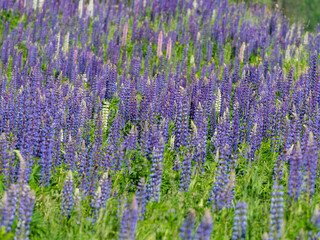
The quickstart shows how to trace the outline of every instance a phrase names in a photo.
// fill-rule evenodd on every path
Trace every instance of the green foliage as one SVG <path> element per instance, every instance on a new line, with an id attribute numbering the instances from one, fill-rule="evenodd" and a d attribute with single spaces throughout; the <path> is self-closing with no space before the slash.
<path id="1" fill-rule="evenodd" d="M 266 4 L 267 7 L 272 8 L 279 10 L 285 14 L 289 18 L 291 23 L 298 21 L 304 25 L 306 30 L 314 31 L 318 23 L 320 23 L 320 6 L 318 0 L 244 0 L 247 4 L 252 3 Z M 241 2 L 243 1 L 237 0 L 235 2 Z"/>

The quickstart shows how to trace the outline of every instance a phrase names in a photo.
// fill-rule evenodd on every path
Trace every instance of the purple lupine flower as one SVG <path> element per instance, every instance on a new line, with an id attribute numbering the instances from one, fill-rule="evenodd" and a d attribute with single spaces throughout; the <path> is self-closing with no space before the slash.
<path id="1" fill-rule="evenodd" d="M 18 211 L 19 215 L 18 222 L 15 235 L 15 239 L 29 239 L 30 231 L 30 226 L 31 218 L 33 213 L 33 209 L 35 204 L 35 191 L 31 190 L 29 185 L 22 184 L 20 191 L 19 202 L 19 209 Z"/>
<path id="2" fill-rule="evenodd" d="M 190 149 L 187 149 L 184 154 L 181 166 L 182 170 L 181 172 L 180 183 L 180 191 L 185 191 L 187 192 L 189 187 L 191 175 L 191 171 L 192 163 L 191 164 L 192 158 L 192 153 Z"/>
<path id="3" fill-rule="evenodd" d="M 74 142 L 70 133 L 69 136 L 66 148 L 65 162 L 67 165 L 69 169 L 73 170 L 75 166 L 75 160 L 74 162 L 75 156 L 74 157 L 75 151 L 75 149 Z"/>
<path id="4" fill-rule="evenodd" d="M 178 93 L 177 99 L 176 102 L 176 117 L 174 130 L 175 140 L 175 148 L 178 153 L 179 151 L 180 146 L 185 146 L 186 139 L 185 138 L 187 134 L 188 126 L 188 112 L 187 101 L 186 97 L 181 96 L 183 91 L 184 93 L 184 89 L 181 89 Z"/>
<path id="5" fill-rule="evenodd" d="M 8 150 L 8 144 L 6 138 L 5 133 L 2 133 L 0 137 L 0 156 L 2 159 L 2 163 L 4 179 L 3 181 L 6 186 L 9 184 L 10 175 L 9 170 L 12 167 L 10 162 L 11 157 L 9 153 L 7 152 Z"/>
<path id="6" fill-rule="evenodd" d="M 303 174 L 303 190 L 307 192 L 311 198 L 314 195 L 315 191 L 315 183 L 317 175 L 318 163 L 318 149 L 316 145 L 314 139 L 312 131 L 311 133 L 310 131 L 308 140 L 307 145 L 303 158 L 304 158 L 303 163 L 303 168 L 305 172 Z"/>
<path id="7" fill-rule="evenodd" d="M 164 146 L 163 137 L 161 137 L 158 143 L 158 146 L 154 148 L 153 154 L 152 157 L 152 166 L 150 175 L 150 179 L 147 186 L 147 192 L 148 200 L 159 201 L 160 195 L 160 191 L 162 175 L 163 170 L 162 167 L 163 156 Z"/>
<path id="8" fill-rule="evenodd" d="M 135 238 L 135 236 L 137 224 L 139 213 L 139 209 L 137 201 L 134 197 L 131 203 L 125 210 L 122 218 L 120 231 L 119 240 L 134 240 Z"/>
<path id="9" fill-rule="evenodd" d="M 284 197 L 283 199 L 284 194 L 282 190 L 284 188 L 276 182 L 275 182 L 272 189 L 271 195 L 270 216 L 270 230 L 269 235 L 270 239 L 281 239 L 283 226 L 284 208 Z"/>
<path id="10" fill-rule="evenodd" d="M 138 202 L 140 217 L 141 220 L 142 218 L 143 220 L 146 209 L 147 197 L 147 186 L 145 182 L 145 178 L 141 178 L 139 182 L 137 187 L 136 198 Z"/>
<path id="11" fill-rule="evenodd" d="M 217 172 L 216 180 L 213 187 L 212 191 L 208 200 L 208 204 L 211 204 L 213 201 L 213 208 L 216 209 L 220 209 L 220 211 L 223 207 L 227 207 L 227 208 L 231 207 L 231 202 L 234 196 L 234 189 L 235 173 L 233 169 L 232 171 L 232 164 L 230 164 L 230 161 L 228 156 L 229 154 L 230 148 L 228 145 L 223 149 L 225 150 L 221 151 L 219 164 Z M 219 156 L 219 152 L 217 152 L 218 158 Z"/>
<path id="12" fill-rule="evenodd" d="M 101 187 L 98 187 L 91 201 L 91 203 L 90 205 L 92 209 L 92 213 L 93 217 L 92 221 L 92 225 L 94 225 L 96 222 L 102 206 L 101 197 Z"/>
<path id="13" fill-rule="evenodd" d="M 18 196 L 18 186 L 14 184 L 12 184 L 9 188 L 4 194 L 2 198 L 2 202 L 0 206 L 0 226 L 1 228 L 5 228 L 5 230 L 7 233 L 11 231 L 11 229 L 13 222 L 15 218 L 17 208 Z"/>
<path id="14" fill-rule="evenodd" d="M 317 228 L 317 232 L 315 234 L 315 238 L 307 238 L 310 239 L 319 239 L 320 235 L 320 214 L 319 205 L 316 205 L 316 206 L 313 213 L 311 220 L 311 223 Z M 309 236 L 312 235 L 312 232 L 309 232 Z"/>
<path id="15" fill-rule="evenodd" d="M 296 147 L 292 151 L 290 155 L 289 156 L 289 162 L 290 166 L 288 182 L 288 196 L 294 198 L 294 201 L 298 199 L 300 195 L 302 182 L 302 172 L 301 174 L 302 166 L 302 159 L 300 143 L 298 140 Z"/>
<path id="16" fill-rule="evenodd" d="M 230 139 L 230 134 L 229 115 L 229 111 L 227 108 L 226 110 L 223 114 L 223 117 L 220 119 L 219 124 L 213 138 L 215 148 L 218 149 L 219 147 L 220 151 L 223 151 L 225 146 L 228 145 L 230 145 L 229 141 Z"/>
<path id="17" fill-rule="evenodd" d="M 204 171 L 202 167 L 204 163 L 206 158 L 206 154 L 207 132 L 207 121 L 204 115 L 203 107 L 202 109 L 200 102 L 199 105 L 196 110 L 195 115 L 195 127 L 192 128 L 196 129 L 195 131 L 195 150 L 194 159 L 197 163 L 199 169 L 200 167 L 201 171 Z"/>
<path id="18" fill-rule="evenodd" d="M 54 136 L 54 127 L 52 126 L 49 128 L 47 127 L 43 129 L 43 140 L 41 148 L 41 159 L 40 163 L 42 167 L 41 170 L 41 176 L 40 180 L 41 184 L 45 186 L 49 186 L 51 175 L 52 162 L 53 158 Z"/>
<path id="19" fill-rule="evenodd" d="M 211 236 L 213 225 L 213 221 L 212 216 L 210 210 L 206 209 L 203 217 L 194 237 L 194 240 L 208 240 L 212 237 Z"/>
<path id="20" fill-rule="evenodd" d="M 28 165 L 28 158 L 27 161 L 23 158 L 21 154 L 18 150 L 14 150 L 20 162 L 18 177 L 18 182 L 21 184 L 27 184 L 30 173 L 31 166 L 27 166 L 30 165 L 31 165 L 30 161 Z"/>
<path id="21" fill-rule="evenodd" d="M 138 134 L 137 129 L 135 125 L 133 125 L 125 141 L 125 147 L 128 151 L 135 150 L 136 148 L 137 143 L 138 139 Z"/>
<path id="22" fill-rule="evenodd" d="M 173 170 L 178 171 L 180 171 L 181 167 L 180 154 L 178 154 L 173 163 Z M 169 147 L 172 149 L 174 149 L 174 147 Z M 174 145 L 174 144 L 175 143 L 171 144 Z M 175 139 L 170 139 L 173 140 Z"/>
<path id="23" fill-rule="evenodd" d="M 193 233 L 195 222 L 196 213 L 192 208 L 186 217 L 180 229 L 180 233 L 179 235 L 180 239 L 187 240 L 192 240 L 193 238 Z"/>
<path id="24" fill-rule="evenodd" d="M 63 189 L 62 194 L 61 210 L 63 211 L 60 213 L 68 218 L 70 218 L 72 209 L 73 209 L 74 203 L 73 193 L 74 187 L 73 178 L 71 170 L 69 170 L 69 171 L 66 178 Z"/>
<path id="25" fill-rule="evenodd" d="M 111 194 L 111 187 L 112 179 L 109 177 L 107 172 L 103 174 L 99 182 L 99 186 L 101 189 L 101 200 L 103 208 L 106 209 L 106 203 L 109 198 L 110 198 Z"/>
<path id="26" fill-rule="evenodd" d="M 246 213 L 247 215 L 247 204 L 244 202 L 238 202 L 236 208 L 234 219 L 233 232 L 231 240 L 236 240 L 245 239 L 246 237 L 247 218 Z"/>

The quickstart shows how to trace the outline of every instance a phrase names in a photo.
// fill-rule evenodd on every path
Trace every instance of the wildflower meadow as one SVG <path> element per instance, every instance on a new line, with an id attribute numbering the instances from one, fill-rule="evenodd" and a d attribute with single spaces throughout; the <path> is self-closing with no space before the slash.
<path id="1" fill-rule="evenodd" d="M 307 32 L 299 22 L 292 23 L 279 11 L 270 9 L 263 4 L 241 3 L 230 0 L 0 0 L 0 240 L 116 239 L 125 240 L 221 240 L 259 239 L 268 240 L 320 240 L 320 185 L 319 170 L 320 122 L 320 24 L 313 32 Z"/>

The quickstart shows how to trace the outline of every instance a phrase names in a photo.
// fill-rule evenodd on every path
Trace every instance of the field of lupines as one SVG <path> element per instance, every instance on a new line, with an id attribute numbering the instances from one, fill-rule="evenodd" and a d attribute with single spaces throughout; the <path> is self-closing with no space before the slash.
<path id="1" fill-rule="evenodd" d="M 88 0 L 0 0 L 0 42 L 1 46 L 0 81 L 0 239 L 229 239 L 320 239 L 320 184 L 318 169 L 320 137 L 320 72 L 318 67 L 320 47 L 320 27 L 313 33 L 306 33 L 298 23 L 290 25 L 288 20 L 278 12 L 272 12 L 260 5 L 236 4 L 226 0 Z"/>

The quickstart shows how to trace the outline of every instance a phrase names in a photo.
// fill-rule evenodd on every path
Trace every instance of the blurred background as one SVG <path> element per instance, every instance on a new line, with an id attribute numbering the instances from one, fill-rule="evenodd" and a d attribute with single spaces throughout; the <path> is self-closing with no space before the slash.
<path id="1" fill-rule="evenodd" d="M 320 23 L 320 0 L 244 0 L 247 4 L 254 3 L 265 3 L 268 7 L 280 9 L 286 16 L 290 18 L 291 23 L 293 23 L 297 20 L 304 25 L 306 30 L 310 31 L 314 31 L 318 23 Z M 241 0 L 237 2 L 242 2 Z"/>

